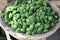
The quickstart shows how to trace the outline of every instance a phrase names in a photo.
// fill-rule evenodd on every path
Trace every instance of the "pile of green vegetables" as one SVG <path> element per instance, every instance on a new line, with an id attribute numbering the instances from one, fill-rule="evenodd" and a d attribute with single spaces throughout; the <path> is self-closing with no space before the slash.
<path id="1" fill-rule="evenodd" d="M 55 12 L 55 11 L 52 10 L 45 0 L 15 0 L 15 2 L 7 7 L 3 12 L 3 17 L 5 22 L 11 26 L 15 31 L 16 29 L 16 32 L 21 32 L 27 34 L 27 35 L 40 34 L 47 32 L 52 28 L 55 26 L 58 21 L 58 16 Z"/>

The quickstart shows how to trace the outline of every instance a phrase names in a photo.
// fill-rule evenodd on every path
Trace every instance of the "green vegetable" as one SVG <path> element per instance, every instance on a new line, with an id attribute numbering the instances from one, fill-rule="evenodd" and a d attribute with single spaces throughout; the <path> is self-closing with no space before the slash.
<path id="1" fill-rule="evenodd" d="M 54 18 L 52 16 L 48 16 L 48 20 L 50 21 Z"/>
<path id="2" fill-rule="evenodd" d="M 7 24 L 11 26 L 12 29 L 16 30 L 16 32 L 20 32 L 24 33 L 28 35 L 32 35 L 40 33 L 39 34 L 45 33 L 49 31 L 49 29 L 51 29 L 55 26 L 58 21 L 59 18 L 55 11 L 50 8 L 50 7 L 45 0 L 15 0 L 15 2 L 7 7 L 6 8 L 2 13 L 4 15 L 2 15 L 4 20 Z"/>
<path id="3" fill-rule="evenodd" d="M 37 31 L 38 33 L 42 33 L 42 28 L 39 27 Z"/>
<path id="4" fill-rule="evenodd" d="M 30 31 L 30 28 L 26 28 L 26 31 Z"/>
<path id="5" fill-rule="evenodd" d="M 32 32 L 28 31 L 27 30 L 26 35 L 31 35 L 31 33 Z"/>
<path id="6" fill-rule="evenodd" d="M 48 29 L 44 29 L 43 32 L 44 33 L 48 32 Z"/>
<path id="7" fill-rule="evenodd" d="M 21 29 L 21 32 L 25 32 L 25 30 L 23 29 Z"/>
<path id="8" fill-rule="evenodd" d="M 48 29 L 49 28 L 49 24 L 44 24 L 44 29 Z"/>
<path id="9" fill-rule="evenodd" d="M 36 34 L 36 30 L 35 29 L 32 31 L 32 35 Z"/>
<path id="10" fill-rule="evenodd" d="M 16 32 L 20 32 L 21 28 L 17 28 L 16 31 Z"/>
<path id="11" fill-rule="evenodd" d="M 12 16 L 12 13 L 9 13 L 9 18 L 12 18 L 13 14 Z"/>
<path id="12" fill-rule="evenodd" d="M 30 25 L 30 30 L 33 30 L 34 28 L 34 24 Z"/>

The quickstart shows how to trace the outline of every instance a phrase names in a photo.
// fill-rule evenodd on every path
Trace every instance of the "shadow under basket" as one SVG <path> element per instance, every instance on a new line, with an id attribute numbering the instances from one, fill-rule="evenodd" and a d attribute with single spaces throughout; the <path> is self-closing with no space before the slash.
<path id="1" fill-rule="evenodd" d="M 7 40 L 6 35 L 4 30 L 0 27 L 0 40 Z"/>
<path id="2" fill-rule="evenodd" d="M 22 33 L 18 33 L 14 31 L 12 28 L 8 27 L 8 25 L 5 24 L 2 19 L 2 15 L 0 15 L 0 24 L 2 27 L 4 27 L 5 30 L 8 31 L 10 35 L 12 35 L 15 38 L 19 40 L 46 40 L 46 38 L 53 34 L 53 33 L 55 33 L 60 26 L 60 20 L 58 20 L 59 22 L 56 24 L 56 26 L 49 31 L 50 32 L 44 33 L 44 34 L 36 34 L 36 35 L 26 35 Z M 56 9 L 59 10 L 58 7 L 54 3 L 49 2 L 48 0 L 46 0 L 53 10 L 55 10 L 57 13 L 59 17 L 59 19 L 60 19 L 60 13 L 58 11 L 56 11 Z M 55 9 L 55 8 L 57 8 Z M 3 10 L 2 11 L 3 11 Z M 1 14 L 2 14 L 2 13 Z"/>

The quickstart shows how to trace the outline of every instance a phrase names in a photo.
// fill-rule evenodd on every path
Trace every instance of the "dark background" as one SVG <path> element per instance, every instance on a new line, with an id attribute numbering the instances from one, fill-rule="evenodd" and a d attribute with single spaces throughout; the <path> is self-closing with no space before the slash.
<path id="1" fill-rule="evenodd" d="M 60 27 L 56 32 L 46 39 L 49 40 L 60 40 Z"/>

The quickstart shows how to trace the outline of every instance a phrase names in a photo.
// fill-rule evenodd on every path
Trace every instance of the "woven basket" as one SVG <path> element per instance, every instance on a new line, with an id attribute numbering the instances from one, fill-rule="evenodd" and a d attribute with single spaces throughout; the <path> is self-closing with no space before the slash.
<path id="1" fill-rule="evenodd" d="M 60 20 L 59 21 L 54 28 L 52 28 L 49 32 L 42 34 L 30 35 L 26 35 L 22 33 L 20 33 L 14 32 L 16 31 L 11 28 L 7 26 L 9 25 L 6 25 L 2 19 L 2 15 L 0 15 L 0 24 L 7 32 L 8 30 L 8 33 L 14 37 L 19 40 L 47 40 L 44 38 L 46 38 L 56 32 L 60 25 Z M 58 13 L 59 19 L 60 19 L 60 14 L 58 10 L 60 9 L 52 2 L 47 0 L 46 0 L 50 5 L 52 9 L 53 9 Z M 4 10 L 4 9 L 3 8 L 3 10 Z M 2 13 L 1 12 L 1 14 L 2 14 Z"/>

